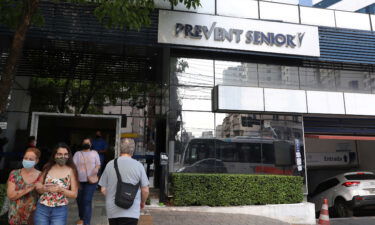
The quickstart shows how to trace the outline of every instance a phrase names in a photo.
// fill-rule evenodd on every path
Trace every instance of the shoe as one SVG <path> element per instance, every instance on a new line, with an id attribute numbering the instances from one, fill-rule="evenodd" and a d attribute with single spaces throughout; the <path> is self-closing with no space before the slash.
<path id="1" fill-rule="evenodd" d="M 79 220 L 75 223 L 78 225 L 83 225 L 84 224 L 83 220 Z"/>

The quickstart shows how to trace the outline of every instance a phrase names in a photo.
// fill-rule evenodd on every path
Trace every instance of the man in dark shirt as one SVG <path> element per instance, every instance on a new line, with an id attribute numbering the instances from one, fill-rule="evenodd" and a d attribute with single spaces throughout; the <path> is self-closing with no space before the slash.
<path id="1" fill-rule="evenodd" d="M 92 140 L 92 144 L 91 148 L 94 150 L 96 150 L 99 154 L 101 166 L 100 173 L 102 172 L 104 167 L 105 167 L 105 155 L 107 151 L 108 145 L 106 141 L 102 138 L 102 135 L 100 131 L 97 131 L 96 133 L 96 137 Z"/>

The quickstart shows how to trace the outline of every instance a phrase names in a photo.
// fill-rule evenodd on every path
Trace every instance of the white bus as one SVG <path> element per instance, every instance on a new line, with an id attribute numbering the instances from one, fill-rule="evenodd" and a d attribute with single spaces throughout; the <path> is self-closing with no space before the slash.
<path id="1" fill-rule="evenodd" d="M 251 138 L 244 138 L 203 138 L 191 139 L 185 147 L 180 165 L 183 166 L 176 172 L 197 173 L 216 173 L 265 174 L 278 174 L 293 175 L 295 167 L 295 144 L 289 141 L 282 141 L 273 139 Z"/>

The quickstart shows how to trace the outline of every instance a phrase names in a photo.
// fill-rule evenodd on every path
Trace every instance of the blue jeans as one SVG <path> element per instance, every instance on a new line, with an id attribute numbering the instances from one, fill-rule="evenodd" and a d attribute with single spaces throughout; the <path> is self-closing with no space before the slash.
<path id="1" fill-rule="evenodd" d="M 78 191 L 77 203 L 79 212 L 79 218 L 84 221 L 84 225 L 90 225 L 91 218 L 92 214 L 92 201 L 94 193 L 97 187 L 97 184 L 91 184 L 87 182 L 80 182 L 80 187 Z"/>
<path id="2" fill-rule="evenodd" d="M 36 212 L 35 210 L 34 217 L 34 224 L 37 225 L 65 225 L 67 224 L 68 206 L 49 207 L 39 203 L 37 203 Z"/>

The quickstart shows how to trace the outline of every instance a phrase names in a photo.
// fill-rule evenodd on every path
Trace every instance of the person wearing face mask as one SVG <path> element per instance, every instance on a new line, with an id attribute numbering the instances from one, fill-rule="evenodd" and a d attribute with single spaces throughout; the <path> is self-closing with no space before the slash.
<path id="1" fill-rule="evenodd" d="M 101 166 L 100 170 L 100 174 L 103 171 L 105 164 L 106 159 L 105 158 L 108 147 L 108 144 L 105 139 L 104 140 L 100 131 L 96 131 L 95 137 L 92 141 L 92 149 L 97 151 L 99 154 Z"/>
<path id="2" fill-rule="evenodd" d="M 67 225 L 68 209 L 68 198 L 73 198 L 74 200 L 77 196 L 79 184 L 77 170 L 73 160 L 70 148 L 64 143 L 60 143 L 53 149 L 51 157 L 43 169 L 41 177 L 36 185 L 36 189 L 41 195 L 37 204 L 34 216 L 34 223 L 37 225 Z"/>
<path id="3" fill-rule="evenodd" d="M 78 173 L 78 179 L 80 183 L 80 187 L 78 193 L 77 201 L 79 216 L 79 221 L 77 221 L 77 225 L 90 225 L 91 218 L 92 212 L 92 201 L 94 193 L 97 187 L 98 177 L 97 175 L 100 168 L 100 160 L 99 155 L 97 151 L 91 150 L 91 142 L 89 138 L 84 138 L 82 144 L 81 151 L 77 151 L 74 155 L 73 160 L 77 167 Z"/>
<path id="4" fill-rule="evenodd" d="M 37 148 L 28 148 L 25 152 L 22 163 L 23 167 L 22 169 L 13 170 L 10 174 L 8 179 L 7 186 L 7 196 L 10 201 L 8 216 L 8 220 L 10 225 L 26 224 L 30 224 L 29 218 L 31 217 L 32 213 L 35 209 L 36 204 L 38 195 L 35 191 L 36 184 L 40 175 L 40 171 L 37 170 L 33 167 L 38 163 L 41 153 Z"/>

